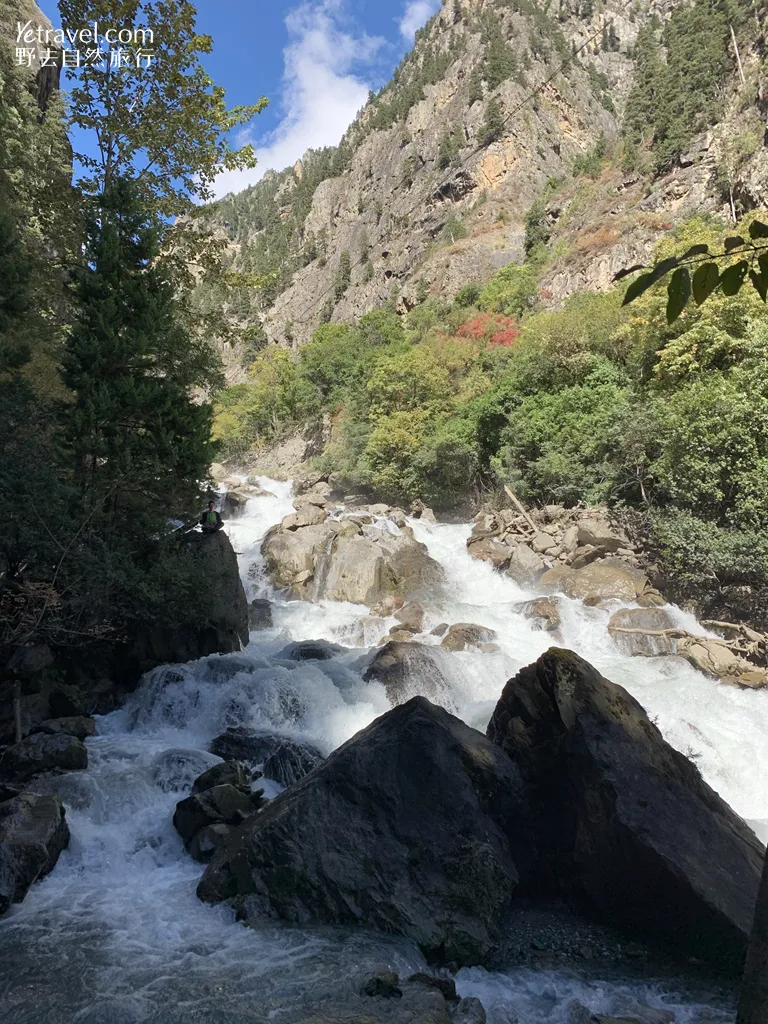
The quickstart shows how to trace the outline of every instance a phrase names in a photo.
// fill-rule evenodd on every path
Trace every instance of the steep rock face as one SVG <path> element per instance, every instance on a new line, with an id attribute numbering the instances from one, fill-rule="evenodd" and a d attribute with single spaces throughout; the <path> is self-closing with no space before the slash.
<path id="1" fill-rule="evenodd" d="M 618 269 L 647 260 L 657 240 L 685 215 L 707 211 L 730 216 L 730 201 L 722 191 L 723 170 L 734 138 L 757 140 L 732 173 L 731 195 L 745 210 L 767 202 L 768 153 L 761 146 L 767 90 L 761 68 L 766 15 L 755 13 L 752 45 L 742 47 L 741 57 L 750 83 L 742 90 L 735 69 L 725 93 L 721 121 L 694 139 L 687 154 L 662 177 L 614 168 L 593 181 L 572 179 L 573 160 L 591 150 L 600 136 L 616 138 L 632 83 L 637 33 L 655 17 L 660 26 L 682 0 L 639 0 L 629 8 L 619 0 L 598 0 L 588 8 L 577 0 L 560 0 L 555 11 L 538 2 L 511 4 L 503 0 L 450 0 L 420 32 L 415 45 L 384 90 L 367 104 L 337 149 L 308 154 L 291 169 L 267 175 L 258 185 L 205 211 L 202 219 L 229 237 L 235 268 L 270 270 L 280 283 L 251 303 L 244 319 L 262 321 L 268 339 L 290 346 L 304 343 L 321 320 L 348 321 L 388 301 L 404 313 L 429 294 L 451 299 L 468 281 L 486 281 L 500 266 L 523 260 L 524 216 L 551 178 L 565 182 L 545 208 L 545 221 L 560 254 L 545 271 L 540 300 L 557 305 L 575 291 L 606 289 Z M 499 103 L 507 121 L 493 142 L 483 132 L 490 99 Z M 342 271 L 343 254 L 350 256 L 351 273 Z M 272 253 L 270 265 L 258 263 L 265 251 Z M 533 102 L 529 96 L 536 85 L 543 86 Z M 505 45 L 513 56 L 497 58 Z"/>
<path id="2" fill-rule="evenodd" d="M 538 810 L 539 859 L 566 894 L 613 924 L 656 937 L 683 951 L 740 969 L 749 935 L 762 865 L 762 849 L 748 827 L 703 780 L 693 764 L 667 744 L 640 706 L 625 690 L 603 678 L 595 669 L 572 652 L 553 648 L 507 683 L 488 727 L 488 736 L 515 760 L 532 789 L 531 802 Z"/>
<path id="3" fill-rule="evenodd" d="M 253 921 L 277 917 L 288 921 L 367 925 L 412 938 L 433 958 L 460 963 L 476 963 L 490 948 L 518 878 L 507 834 L 514 831 L 521 812 L 520 774 L 506 755 L 480 734 L 419 696 L 385 714 L 337 750 L 306 778 L 274 799 L 261 813 L 246 820 L 216 852 L 197 890 L 207 903 L 235 898 L 242 915 Z"/>

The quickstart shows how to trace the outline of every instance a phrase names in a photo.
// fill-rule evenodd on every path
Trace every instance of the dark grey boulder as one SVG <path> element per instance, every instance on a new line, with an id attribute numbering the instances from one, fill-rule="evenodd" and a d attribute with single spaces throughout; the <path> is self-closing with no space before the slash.
<path id="1" fill-rule="evenodd" d="M 34 733 L 20 742 L 6 749 L 0 759 L 0 767 L 3 772 L 19 780 L 25 780 L 37 774 L 57 769 L 68 770 L 79 770 L 87 768 L 88 760 L 87 750 L 82 741 L 73 736 L 63 733 L 50 734 L 44 733 Z"/>
<path id="2" fill-rule="evenodd" d="M 278 653 L 277 658 L 299 662 L 304 661 L 316 660 L 323 661 L 332 659 L 340 654 L 348 653 L 346 647 L 323 640 L 308 640 L 290 643 Z"/>
<path id="3" fill-rule="evenodd" d="M 184 799 L 177 804 L 173 819 L 173 823 L 187 847 L 197 832 L 209 825 L 221 823 L 229 825 L 238 825 L 249 815 L 257 810 L 262 800 L 262 792 L 248 793 L 231 785 L 226 784 L 213 787 Z"/>
<path id="4" fill-rule="evenodd" d="M 251 766 L 260 765 L 263 776 L 284 786 L 293 785 L 322 762 L 323 756 L 319 750 L 310 744 L 273 733 L 259 731 L 241 727 L 231 727 L 212 741 L 211 751 L 228 760 L 236 759 Z"/>
<path id="5" fill-rule="evenodd" d="M 452 710 L 451 686 L 449 682 L 452 665 L 452 654 L 433 646 L 412 642 L 390 640 L 376 651 L 364 671 L 363 677 L 365 681 L 376 681 L 384 686 L 388 698 L 393 706 L 401 704 L 417 695 L 423 695 L 433 702 L 448 706 Z"/>
<path id="6" fill-rule="evenodd" d="M 754 916 L 751 940 L 748 950 L 742 984 L 738 1011 L 737 1024 L 767 1024 L 768 1020 L 768 851 L 766 851 L 762 880 Z"/>
<path id="7" fill-rule="evenodd" d="M 694 764 L 667 743 L 636 700 L 571 651 L 552 648 L 507 683 L 488 727 L 488 736 L 516 761 L 528 785 L 531 804 L 539 810 L 531 830 L 538 843 L 539 878 L 529 885 L 541 892 L 551 880 L 577 904 L 610 923 L 669 944 L 678 951 L 739 969 L 744 957 L 761 872 L 762 848 L 750 829 L 703 780 Z"/>
<path id="8" fill-rule="evenodd" d="M 269 600 L 256 598 L 251 601 L 248 607 L 248 613 L 249 629 L 253 631 L 267 629 L 273 627 L 272 604 Z"/>
<path id="9" fill-rule="evenodd" d="M 32 884 L 50 872 L 55 865 L 61 852 L 67 847 L 70 837 L 63 806 L 56 796 L 23 793 L 0 805 L 0 914 L 5 913 L 13 903 L 21 902 Z"/>
<path id="10" fill-rule="evenodd" d="M 204 826 L 195 833 L 187 845 L 187 848 L 193 859 L 203 862 L 208 861 L 218 847 L 231 832 L 233 826 L 220 822 Z"/>
<path id="11" fill-rule="evenodd" d="M 63 733 L 74 736 L 78 739 L 83 740 L 95 734 L 95 720 L 89 716 L 68 716 L 44 721 L 33 728 L 32 732 L 51 734 Z"/>
<path id="12" fill-rule="evenodd" d="M 290 921 L 370 926 L 414 939 L 432 959 L 457 964 L 477 963 L 492 947 L 518 878 L 510 842 L 517 843 L 524 800 L 519 772 L 510 759 L 484 736 L 419 696 L 383 715 L 333 753 L 306 778 L 271 801 L 264 810 L 236 829 L 216 852 L 197 890 L 201 899 L 211 903 L 234 899 L 241 916 L 251 921 L 279 918 Z"/>

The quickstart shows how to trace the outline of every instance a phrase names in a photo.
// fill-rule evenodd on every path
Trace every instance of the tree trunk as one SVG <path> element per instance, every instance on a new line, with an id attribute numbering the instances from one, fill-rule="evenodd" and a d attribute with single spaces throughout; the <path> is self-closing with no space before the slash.
<path id="1" fill-rule="evenodd" d="M 768 1024 L 768 850 L 766 856 L 756 908 L 752 934 L 746 960 L 737 1020 L 737 1024 Z"/>

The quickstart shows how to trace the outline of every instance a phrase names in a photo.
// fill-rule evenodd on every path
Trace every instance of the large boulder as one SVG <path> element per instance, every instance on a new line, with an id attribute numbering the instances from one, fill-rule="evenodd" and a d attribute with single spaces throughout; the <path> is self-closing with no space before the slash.
<path id="1" fill-rule="evenodd" d="M 737 1024 L 768 1024 L 768 852 L 767 850 L 759 894 L 755 912 L 751 939 L 746 960 L 738 1011 Z"/>
<path id="2" fill-rule="evenodd" d="M 63 806 L 57 796 L 23 793 L 16 797 L 0 804 L 0 914 L 5 913 L 13 903 L 21 902 L 32 884 L 52 870 L 60 854 L 68 844 L 70 837 Z"/>
<path id="3" fill-rule="evenodd" d="M 483 736 L 420 696 L 378 718 L 336 751 L 303 782 L 279 795 L 261 812 L 232 833 L 215 854 L 198 887 L 198 895 L 207 903 L 233 899 L 241 916 L 250 921 L 279 918 L 289 921 L 372 926 L 416 941 L 429 957 L 456 964 L 476 963 L 492 948 L 518 878 L 507 833 L 516 835 L 523 804 L 519 771 L 506 755 Z"/>
<path id="4" fill-rule="evenodd" d="M 360 524 L 350 520 L 340 521 L 330 520 L 317 525 L 300 525 L 292 515 L 289 523 L 269 532 L 263 541 L 262 550 L 272 581 L 300 598 L 316 600 L 324 599 L 362 604 L 372 607 L 389 595 L 404 598 L 442 582 L 444 575 L 441 566 L 430 557 L 425 546 L 415 540 L 408 528 L 392 533 L 386 528 Z"/>
<path id="5" fill-rule="evenodd" d="M 522 602 L 515 605 L 515 610 L 525 618 L 533 621 L 535 627 L 553 633 L 558 631 L 561 624 L 560 603 L 557 598 L 549 597 L 540 597 L 526 602 Z"/>
<path id="6" fill-rule="evenodd" d="M 634 656 L 651 656 L 676 654 L 677 642 L 672 636 L 655 635 L 663 631 L 674 628 L 675 624 L 668 612 L 661 608 L 624 608 L 614 613 L 608 623 L 608 632 L 623 653 Z"/>
<path id="7" fill-rule="evenodd" d="M 88 762 L 87 749 L 82 741 L 71 735 L 64 733 L 48 733 L 38 732 L 27 737 L 17 744 L 8 747 L 2 755 L 0 766 L 4 772 L 19 780 L 25 780 L 37 774 L 57 769 L 68 770 L 79 770 L 87 768 Z"/>
<path id="8" fill-rule="evenodd" d="M 590 545 L 610 552 L 614 552 L 622 548 L 630 548 L 630 543 L 626 535 L 620 530 L 612 526 L 603 516 L 586 516 L 580 519 L 577 526 L 577 537 L 579 545 Z"/>
<path id="9" fill-rule="evenodd" d="M 643 572 L 616 559 L 606 561 L 594 562 L 580 569 L 562 571 L 559 578 L 559 587 L 566 596 L 591 603 L 613 598 L 625 601 L 634 601 L 643 591 L 647 584 L 647 578 Z M 541 578 L 541 586 L 550 582 L 548 578 Z"/>
<path id="10" fill-rule="evenodd" d="M 451 701 L 450 670 L 450 655 L 436 647 L 415 642 L 388 640 L 376 653 L 365 669 L 363 677 L 366 682 L 375 680 L 385 687 L 387 697 L 394 707 L 418 695 L 423 695 L 433 702 L 444 706 Z"/>
<path id="11" fill-rule="evenodd" d="M 239 650 L 249 642 L 248 604 L 239 573 L 236 554 L 226 533 L 221 530 L 207 535 L 193 531 L 185 535 L 182 547 L 182 555 L 198 561 L 205 585 L 187 622 L 174 626 L 166 624 L 141 624 L 135 628 L 132 646 L 127 658 L 146 671 L 160 664 L 182 663 L 217 653 L 230 653 Z"/>
<path id="12" fill-rule="evenodd" d="M 572 652 L 553 648 L 507 683 L 488 727 L 488 736 L 516 761 L 529 785 L 532 805 L 540 809 L 533 833 L 539 837 L 539 864 L 573 900 L 615 925 L 664 940 L 683 952 L 737 968 L 743 961 L 761 869 L 762 849 L 749 828 L 703 780 L 693 763 L 666 743 L 637 701 Z"/>

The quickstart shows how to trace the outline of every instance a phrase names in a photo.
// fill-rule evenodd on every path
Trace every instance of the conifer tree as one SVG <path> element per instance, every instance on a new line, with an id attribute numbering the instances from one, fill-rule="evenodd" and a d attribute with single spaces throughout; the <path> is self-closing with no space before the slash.
<path id="1" fill-rule="evenodd" d="M 212 356 L 206 343 L 193 340 L 175 316 L 175 292 L 158 257 L 157 235 L 146 210 L 139 202 L 132 182 L 116 178 L 88 225 L 85 263 L 75 284 L 78 314 L 62 358 L 62 377 L 73 398 L 61 410 L 61 436 L 63 451 L 79 495 L 82 514 L 89 516 L 89 529 L 97 532 L 109 549 L 121 538 L 131 541 L 163 528 L 170 517 L 185 517 L 200 499 L 198 481 L 204 479 L 213 454 L 210 446 L 211 416 L 208 404 L 192 401 L 192 388 L 204 388 L 213 381 Z"/>
<path id="2" fill-rule="evenodd" d="M 486 107 L 485 118 L 479 132 L 478 141 L 480 145 L 488 145 L 492 142 L 502 137 L 504 130 L 504 116 L 500 104 L 496 99 L 491 98 Z"/>

